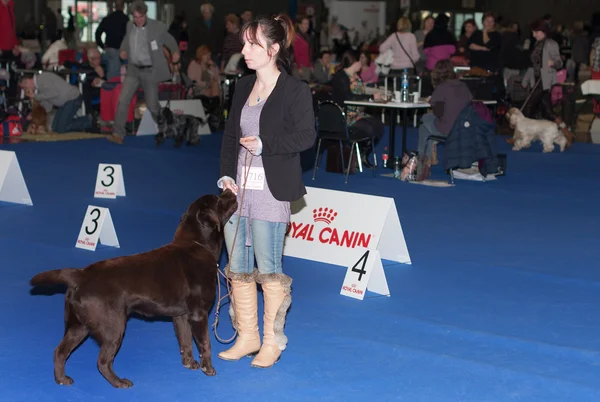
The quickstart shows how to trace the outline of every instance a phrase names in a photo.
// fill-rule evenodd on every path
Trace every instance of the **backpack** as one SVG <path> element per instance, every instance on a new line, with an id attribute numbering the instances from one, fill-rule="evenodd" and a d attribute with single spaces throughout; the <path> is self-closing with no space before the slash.
<path id="1" fill-rule="evenodd" d="M 2 137 L 7 137 L 20 136 L 23 130 L 22 129 L 21 120 L 19 116 L 14 115 L 10 115 L 4 119 L 0 124 L 0 133 Z"/>

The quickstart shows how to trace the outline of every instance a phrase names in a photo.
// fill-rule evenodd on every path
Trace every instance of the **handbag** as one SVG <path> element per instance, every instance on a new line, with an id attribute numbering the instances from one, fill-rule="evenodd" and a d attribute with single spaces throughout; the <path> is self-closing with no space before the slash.
<path id="1" fill-rule="evenodd" d="M 395 36 L 402 49 L 411 62 L 411 63 L 413 66 L 413 74 L 416 75 L 417 75 L 417 71 L 415 63 L 404 47 L 402 43 L 399 38 L 398 34 L 396 31 Z"/>

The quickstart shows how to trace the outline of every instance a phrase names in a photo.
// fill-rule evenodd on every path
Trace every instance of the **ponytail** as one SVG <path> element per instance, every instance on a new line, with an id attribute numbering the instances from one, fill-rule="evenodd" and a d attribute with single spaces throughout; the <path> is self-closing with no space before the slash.
<path id="1" fill-rule="evenodd" d="M 259 18 L 245 24 L 240 32 L 240 34 L 243 42 L 246 37 L 253 43 L 260 43 L 257 37 L 257 33 L 259 26 L 266 39 L 266 50 L 269 52 L 274 44 L 279 44 L 279 51 L 276 56 L 276 62 L 278 67 L 290 72 L 290 64 L 289 50 L 295 38 L 295 30 L 292 21 L 288 15 L 281 13 L 271 18 L 265 17 Z"/>

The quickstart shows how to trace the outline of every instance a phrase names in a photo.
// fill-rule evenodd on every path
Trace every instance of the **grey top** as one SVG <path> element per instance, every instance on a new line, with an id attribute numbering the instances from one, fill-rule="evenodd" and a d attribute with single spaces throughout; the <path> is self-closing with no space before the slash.
<path id="1" fill-rule="evenodd" d="M 246 190 L 244 195 L 243 206 L 241 200 L 244 182 L 243 172 L 245 163 L 249 164 L 251 155 L 245 148 L 240 147 L 238 158 L 238 164 L 236 182 L 240 189 L 237 196 L 239 205 L 236 214 L 241 216 L 264 221 L 288 223 L 290 220 L 290 203 L 286 201 L 278 201 L 272 195 L 265 176 L 264 186 L 263 190 Z M 241 113 L 240 126 L 243 137 L 254 136 L 259 136 L 260 132 L 259 125 L 260 116 L 266 99 L 253 106 L 249 106 L 248 101 L 244 106 Z M 251 162 L 251 167 L 263 167 L 262 156 L 254 156 Z"/>
<path id="2" fill-rule="evenodd" d="M 80 93 L 78 88 L 66 82 L 65 79 L 52 72 L 44 72 L 34 76 L 34 80 L 36 87 L 36 93 L 35 97 L 48 113 L 54 107 L 61 107 L 67 102 L 75 99 L 79 97 Z"/>
<path id="3" fill-rule="evenodd" d="M 134 27 L 129 38 L 130 42 L 129 44 L 131 50 L 130 61 L 135 65 L 148 66 L 152 65 L 152 62 L 149 49 L 148 48 L 148 39 L 147 34 L 146 27 L 140 27 L 134 26 Z"/>

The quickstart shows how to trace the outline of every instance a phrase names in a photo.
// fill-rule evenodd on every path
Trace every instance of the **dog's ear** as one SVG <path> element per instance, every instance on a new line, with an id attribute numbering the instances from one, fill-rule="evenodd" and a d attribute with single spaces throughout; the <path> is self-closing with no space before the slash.
<path id="1" fill-rule="evenodd" d="M 211 213 L 207 213 L 203 211 L 199 210 L 196 215 L 196 219 L 199 224 L 211 227 L 219 232 L 221 231 L 221 223 L 218 218 L 214 216 L 215 215 Z"/>

